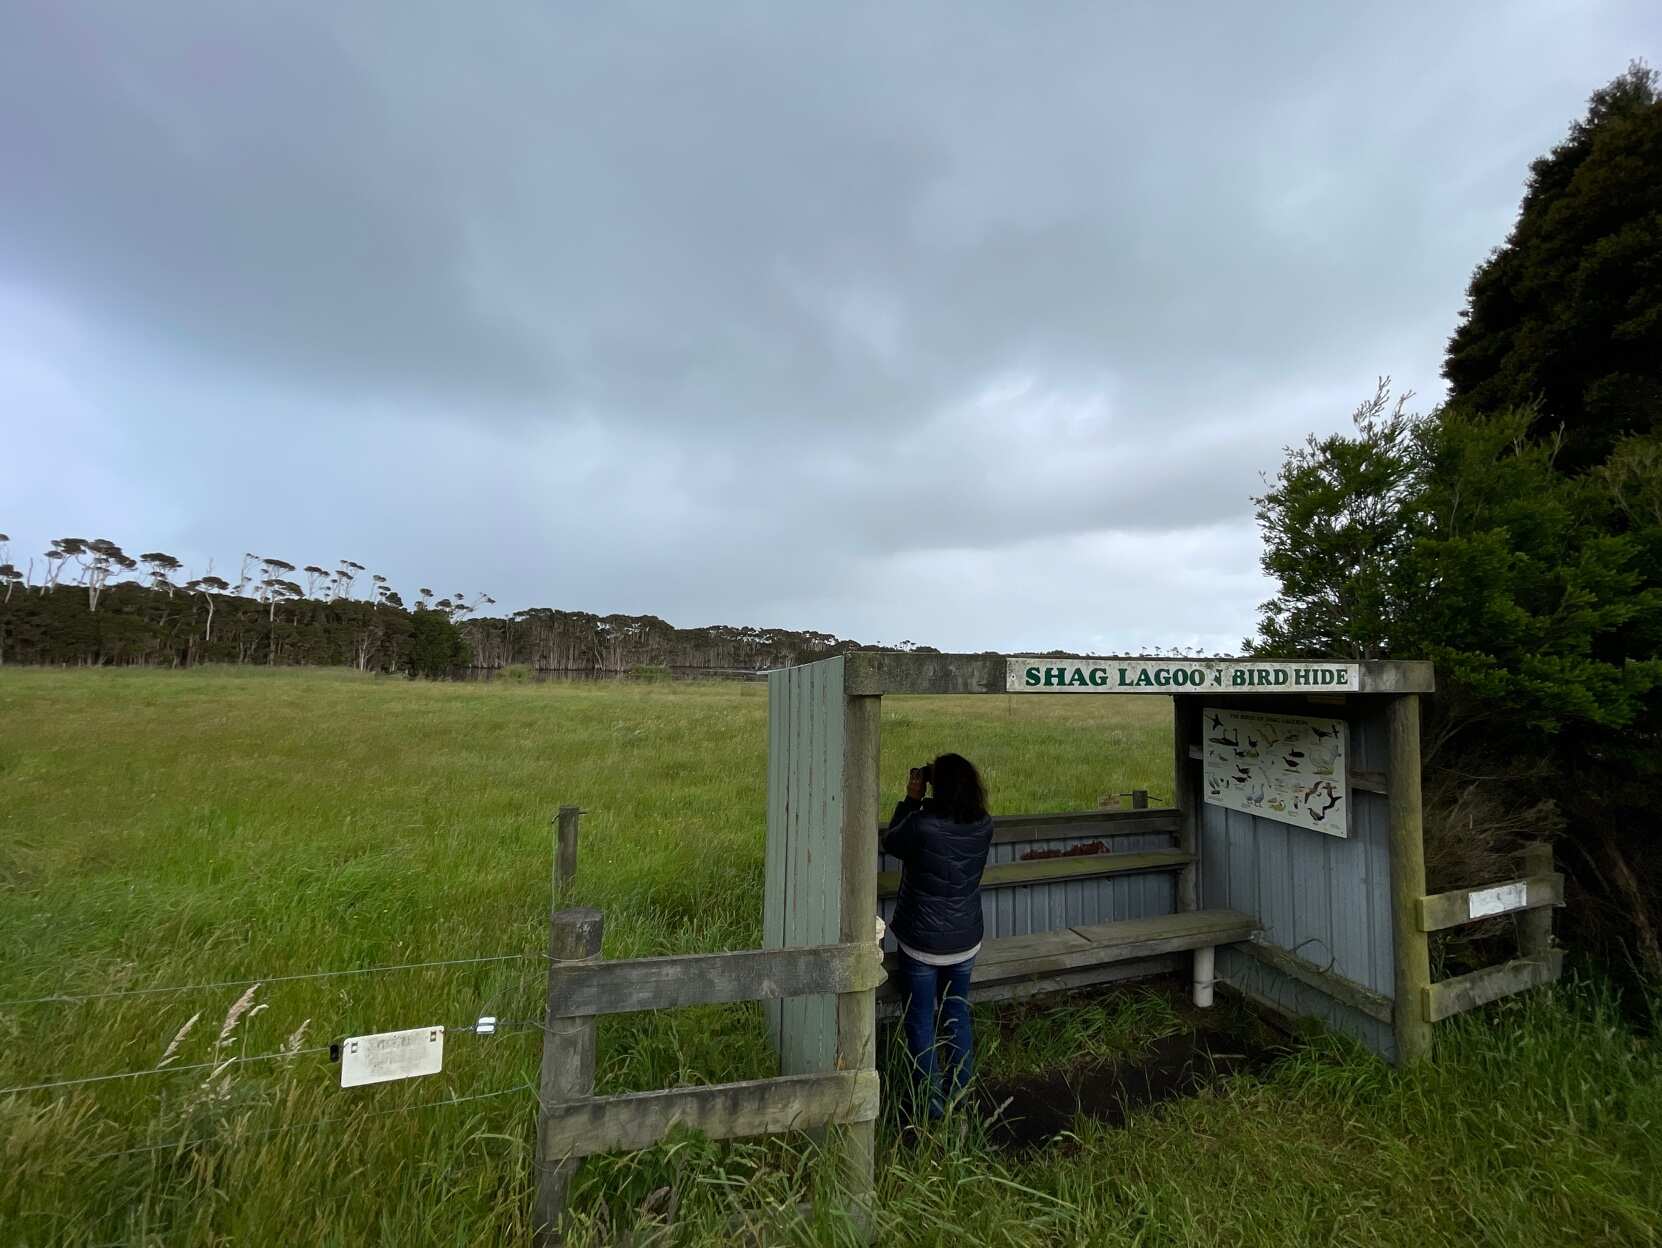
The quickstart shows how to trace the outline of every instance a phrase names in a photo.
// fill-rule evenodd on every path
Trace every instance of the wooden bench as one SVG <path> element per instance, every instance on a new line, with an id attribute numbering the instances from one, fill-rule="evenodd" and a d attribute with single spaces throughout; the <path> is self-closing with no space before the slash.
<path id="1" fill-rule="evenodd" d="M 1192 956 L 1195 1004 L 1205 1007 L 1212 1003 L 1213 955 L 1217 945 L 1248 941 L 1260 926 L 1254 917 L 1227 909 L 1179 912 L 1158 917 L 1108 922 L 985 941 L 972 973 L 971 998 L 977 1001 L 1015 999 L 1181 969 L 1185 954 Z M 880 1012 L 893 1014 L 899 1003 L 894 954 L 885 960 L 891 978 L 878 992 Z"/>

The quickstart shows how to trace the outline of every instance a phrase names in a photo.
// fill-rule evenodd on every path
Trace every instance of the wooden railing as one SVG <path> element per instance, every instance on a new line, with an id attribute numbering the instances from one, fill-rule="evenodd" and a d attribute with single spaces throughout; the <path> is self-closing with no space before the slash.
<path id="1" fill-rule="evenodd" d="M 594 1091 L 595 1019 L 607 1014 L 810 995 L 866 996 L 875 1015 L 874 991 L 886 980 L 876 942 L 609 961 L 601 960 L 603 913 L 593 909 L 570 909 L 551 915 L 546 1017 L 540 1086 L 536 1222 L 539 1244 L 559 1243 L 570 1182 L 584 1156 L 649 1147 L 680 1125 L 720 1140 L 875 1122 L 881 1105 L 876 1066 L 697 1087 L 596 1097 Z M 872 1155 L 867 1141 L 852 1138 L 843 1149 L 846 1190 L 857 1225 L 866 1225 L 873 1184 Z"/>
<path id="2" fill-rule="evenodd" d="M 1551 846 L 1535 845 L 1524 852 L 1525 876 L 1505 883 L 1426 896 L 1418 898 L 1416 921 L 1419 931 L 1427 933 L 1507 914 L 1518 914 L 1519 957 L 1505 963 L 1441 981 L 1427 983 L 1421 990 L 1419 1006 L 1427 1023 L 1433 1023 L 1524 990 L 1558 980 L 1562 971 L 1563 951 L 1552 947 L 1550 908 L 1564 904 L 1564 877 L 1554 872 Z"/>
<path id="3" fill-rule="evenodd" d="M 994 815 L 994 844 L 1005 844 L 1064 839 L 1103 839 L 1111 837 L 1169 833 L 1175 835 L 1180 829 L 1180 812 L 1174 808 L 1134 806 L 1130 808 L 1103 808 L 1091 810 L 1036 814 Z M 876 827 L 879 835 L 888 829 L 884 822 Z"/>
<path id="4" fill-rule="evenodd" d="M 1178 871 L 1196 860 L 1193 855 L 1172 850 L 1117 853 L 1103 853 L 1014 862 L 985 867 L 981 884 L 984 889 L 991 889 L 1086 879 L 1121 874 L 1154 871 Z M 878 896 L 884 899 L 898 896 L 900 871 L 888 871 L 878 875 Z"/>
<path id="5" fill-rule="evenodd" d="M 1181 833 L 1181 812 L 1173 808 L 1148 808 L 1146 792 L 1135 791 L 1131 809 L 1100 809 L 1087 811 L 995 816 L 994 845 L 1050 841 L 1103 841 L 1132 836 L 1168 835 L 1174 840 L 1171 848 L 1120 852 L 1109 851 L 1025 860 L 987 866 L 981 887 L 991 889 L 1053 883 L 1149 871 L 1180 871 L 1197 861 L 1195 855 L 1178 849 L 1175 843 Z M 900 871 L 892 870 L 878 874 L 878 897 L 887 900 L 897 895 Z"/>

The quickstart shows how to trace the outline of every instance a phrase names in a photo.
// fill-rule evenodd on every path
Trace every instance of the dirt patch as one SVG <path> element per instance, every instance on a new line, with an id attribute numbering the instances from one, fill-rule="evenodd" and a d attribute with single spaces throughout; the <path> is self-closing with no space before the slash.
<path id="1" fill-rule="evenodd" d="M 976 1105 L 986 1121 L 989 1141 L 1001 1148 L 1021 1149 L 1039 1146 L 1072 1128 L 1079 1114 L 1117 1126 L 1138 1109 L 1190 1095 L 1222 1077 L 1265 1069 L 1280 1053 L 1229 1034 L 1207 1031 L 1189 1031 L 1162 1038 L 1138 1055 L 1037 1074 L 977 1079 Z"/>

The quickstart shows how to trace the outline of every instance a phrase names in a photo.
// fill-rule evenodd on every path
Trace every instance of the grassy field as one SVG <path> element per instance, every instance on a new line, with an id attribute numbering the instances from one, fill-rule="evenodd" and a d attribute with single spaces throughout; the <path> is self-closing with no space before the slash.
<path id="1" fill-rule="evenodd" d="M 548 899 L 550 813 L 563 801 L 585 806 L 581 876 L 570 900 L 606 910 L 608 957 L 755 946 L 760 930 L 766 692 L 744 685 L 426 685 L 333 672 L 46 672 L 6 669 L 0 685 L 0 1088 L 155 1068 L 192 1017 L 163 1074 L 0 1095 L 0 1242 L 16 1245 L 525 1244 L 538 1031 L 450 1037 L 442 1076 L 344 1092 L 322 1046 L 342 1035 L 495 1016 L 529 1022 L 541 1007 L 541 958 L 283 983 L 285 974 L 541 951 Z M 1031 1156 L 999 1155 L 970 1133 L 880 1142 L 880 1242 L 916 1244 L 1662 1243 L 1662 1062 L 1654 1043 L 1625 1032 L 1595 986 L 1537 994 L 1444 1027 L 1439 1067 L 1402 1078 L 1336 1041 L 1315 1037 L 1269 1071 L 1113 1130 L 1082 1123 L 1075 1139 Z M 983 764 L 997 810 L 1075 809 L 1136 786 L 1170 797 L 1167 703 L 1160 699 L 983 699 L 884 700 L 884 792 L 895 795 L 908 764 L 953 747 Z M 822 1159 L 800 1140 L 719 1147 L 682 1140 L 587 1166 L 578 1198 L 593 1233 L 633 1226 L 649 1192 L 673 1185 L 680 1208 L 662 1242 L 723 1242 L 734 1219 L 760 1224 L 828 1180 Z M 605 1092 L 769 1074 L 759 1008 L 734 1006 L 603 1021 L 599 1081 Z M 1131 1048 L 1181 1024 L 1159 994 L 1133 990 L 1047 1012 L 983 1013 L 986 1069 L 1011 1072 Z M 232 1023 L 246 985 L 75 1002 L 9 1004 L 26 998 L 260 979 Z M 781 1242 L 838 1242 L 847 1229 L 829 1217 L 782 1227 Z"/>

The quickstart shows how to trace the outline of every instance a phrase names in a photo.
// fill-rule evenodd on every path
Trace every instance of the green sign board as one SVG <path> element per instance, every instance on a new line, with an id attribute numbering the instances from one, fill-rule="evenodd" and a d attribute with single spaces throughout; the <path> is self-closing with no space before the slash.
<path id="1" fill-rule="evenodd" d="M 1298 661 L 1101 659 L 1088 660 L 1033 657 L 1007 659 L 1007 691 L 1039 693 L 1122 693 L 1239 692 L 1296 694 L 1357 692 L 1359 685 L 1359 666 L 1355 663 Z"/>

